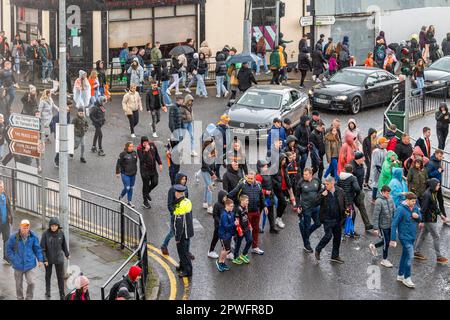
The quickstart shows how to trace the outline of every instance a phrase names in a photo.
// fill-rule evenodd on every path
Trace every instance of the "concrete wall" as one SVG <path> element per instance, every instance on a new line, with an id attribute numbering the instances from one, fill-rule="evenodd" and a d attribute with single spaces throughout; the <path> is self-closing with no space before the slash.
<path id="1" fill-rule="evenodd" d="M 299 22 L 300 18 L 303 13 L 302 6 L 303 8 L 303 0 L 289 0 L 285 1 L 286 7 L 286 12 L 285 17 L 281 18 L 280 23 L 280 30 L 284 36 L 284 41 L 293 40 L 293 42 L 286 45 L 286 50 L 288 57 L 288 62 L 294 62 L 298 60 L 298 44 L 301 38 L 302 34 L 302 29 Z"/>
<path id="2" fill-rule="evenodd" d="M 94 62 L 102 59 L 102 43 L 101 16 L 101 12 L 99 11 L 94 11 L 93 14 L 93 25 L 92 29 L 93 35 L 93 55 L 92 57 Z"/>
<path id="3" fill-rule="evenodd" d="M 42 37 L 45 38 L 47 43 L 51 42 L 50 41 L 50 26 L 49 11 L 42 11 Z M 51 45 L 53 45 L 52 43 Z"/>
<path id="4" fill-rule="evenodd" d="M 11 10 L 10 0 L 3 0 L 3 8 L 1 8 L 2 19 L 3 23 L 3 27 L 7 38 L 9 42 L 11 38 L 12 40 L 11 33 L 11 19 L 10 8 Z"/>

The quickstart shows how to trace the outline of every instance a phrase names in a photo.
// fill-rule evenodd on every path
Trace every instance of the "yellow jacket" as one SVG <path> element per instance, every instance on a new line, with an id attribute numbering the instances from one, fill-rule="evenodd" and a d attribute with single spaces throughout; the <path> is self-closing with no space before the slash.
<path id="1" fill-rule="evenodd" d="M 279 52 L 280 60 L 280 64 L 281 68 L 285 68 L 287 65 L 285 58 L 284 53 L 283 47 L 279 46 Z"/>

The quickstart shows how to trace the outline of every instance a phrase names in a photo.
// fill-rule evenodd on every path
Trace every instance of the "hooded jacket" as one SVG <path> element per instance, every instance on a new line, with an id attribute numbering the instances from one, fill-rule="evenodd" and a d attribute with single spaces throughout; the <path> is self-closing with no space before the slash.
<path id="1" fill-rule="evenodd" d="M 232 190 L 238 185 L 239 181 L 243 179 L 243 174 L 242 169 L 239 168 L 236 172 L 231 165 L 227 165 L 227 169 L 223 176 L 222 181 L 223 179 L 222 185 L 224 190 L 228 192 Z"/>
<path id="2" fill-rule="evenodd" d="M 348 132 L 345 136 L 345 142 L 340 150 L 338 162 L 338 175 L 342 172 L 344 172 L 344 168 L 346 164 L 350 163 L 354 158 L 354 153 L 358 150 L 356 145 L 355 142 L 355 137 L 352 133 Z"/>
<path id="3" fill-rule="evenodd" d="M 373 128 L 368 129 L 368 133 L 367 137 L 363 140 L 363 152 L 366 159 L 370 161 L 372 156 L 372 153 L 374 149 L 372 146 L 372 137 L 371 139 L 372 134 L 377 132 L 378 131 Z"/>
<path id="4" fill-rule="evenodd" d="M 372 152 L 371 163 L 371 171 L 370 169 L 371 175 L 372 187 L 377 188 L 378 188 L 378 184 L 382 169 L 383 164 L 387 153 L 386 149 L 381 149 L 377 144 L 377 148 Z"/>
<path id="5" fill-rule="evenodd" d="M 235 216 L 234 212 L 227 212 L 224 208 L 221 212 L 220 219 L 218 226 L 218 235 L 220 239 L 227 240 L 231 240 L 234 235 L 235 235 L 236 231 L 235 220 Z"/>
<path id="6" fill-rule="evenodd" d="M 158 86 L 158 88 L 154 90 L 150 87 L 146 94 L 146 107 L 147 111 L 152 111 L 159 110 L 165 105 L 163 101 L 163 95 L 161 90 Z"/>
<path id="7" fill-rule="evenodd" d="M 373 225 L 375 230 L 391 228 L 392 220 L 394 216 L 395 210 L 395 205 L 391 197 L 387 198 L 381 194 L 376 198 L 373 214 Z"/>
<path id="8" fill-rule="evenodd" d="M 399 160 L 398 159 L 397 155 L 392 151 L 388 151 L 384 160 L 380 176 L 378 183 L 378 189 L 381 190 L 382 186 L 387 185 L 391 182 L 392 178 L 393 168 L 396 167 L 400 167 L 400 166 L 397 162 L 393 162 L 392 163 L 391 157 L 394 156 L 395 161 Z"/>
<path id="9" fill-rule="evenodd" d="M 228 194 L 226 191 L 222 190 L 221 189 L 218 193 L 218 200 L 214 205 L 213 209 L 213 213 L 214 225 L 216 228 L 219 227 L 219 221 L 220 223 L 222 213 L 225 211 L 225 204 L 224 199 Z"/>
<path id="10" fill-rule="evenodd" d="M 439 208 L 437 197 L 437 193 L 436 188 L 439 183 L 438 179 L 433 178 L 428 181 L 428 189 L 424 192 L 421 205 L 422 218 L 422 222 L 429 223 L 436 223 L 438 215 L 442 214 L 446 216 L 445 212 L 441 212 Z"/>
<path id="11" fill-rule="evenodd" d="M 309 53 L 308 49 L 305 46 L 300 53 L 298 57 L 298 66 L 299 70 L 313 71 L 312 70 L 312 64 Z"/>
<path id="12" fill-rule="evenodd" d="M 168 195 L 167 205 L 170 215 L 173 215 L 175 200 L 175 190 L 173 185 L 169 190 Z M 181 184 L 181 179 L 185 177 L 186 177 L 186 186 L 185 197 L 188 198 L 189 198 L 189 194 L 187 184 L 187 175 L 184 174 L 180 172 L 181 173 L 177 173 L 175 177 L 175 185 L 177 184 Z"/>
<path id="13" fill-rule="evenodd" d="M 86 118 L 86 116 L 83 116 L 81 117 L 77 114 L 75 118 L 72 121 L 73 126 L 74 124 L 74 135 L 77 137 L 82 137 L 87 133 L 89 126 L 89 124 Z"/>
<path id="14" fill-rule="evenodd" d="M 65 237 L 64 232 L 61 230 L 59 221 L 57 217 L 52 217 L 49 222 L 49 228 L 43 233 L 41 238 L 40 245 L 43 251 L 44 261 L 50 264 L 64 264 L 64 257 L 68 258 L 70 254 L 67 247 L 67 243 Z M 52 232 L 51 227 L 53 225 L 57 225 L 58 229 L 56 232 Z"/>
<path id="15" fill-rule="evenodd" d="M 189 106 L 188 107 L 187 102 L 191 100 L 193 101 L 195 99 L 191 96 L 193 95 L 188 94 L 185 98 L 185 103 L 181 106 L 180 110 L 182 118 L 182 123 L 191 123 L 193 120 L 193 106 Z"/>
<path id="16" fill-rule="evenodd" d="M 364 139 L 364 138 L 360 130 L 357 126 L 356 120 L 354 119 L 350 119 L 349 118 L 347 127 L 344 132 L 344 137 L 348 134 L 346 133 L 350 133 L 356 138 L 355 143 L 359 146 L 363 143 Z M 349 126 L 351 122 L 352 123 L 355 125 L 355 129 L 351 130 L 350 130 Z"/>
<path id="17" fill-rule="evenodd" d="M 325 151 L 327 158 L 328 162 L 331 162 L 332 157 L 333 158 L 338 158 L 339 156 L 339 152 L 342 146 L 342 142 L 340 141 L 338 133 L 335 137 L 332 133 L 331 131 L 326 133 L 325 138 Z"/>
<path id="18" fill-rule="evenodd" d="M 119 154 L 119 158 L 117 159 L 116 166 L 116 174 L 124 174 L 128 176 L 135 176 L 137 172 L 137 166 L 138 156 L 136 151 L 129 152 L 125 151 L 123 151 Z"/>
<path id="19" fill-rule="evenodd" d="M 350 164 L 353 168 L 353 174 L 357 179 L 359 185 L 362 191 L 362 189 L 364 184 L 365 174 L 365 169 L 364 164 L 360 165 L 357 163 L 355 159 L 351 161 Z"/>
<path id="20" fill-rule="evenodd" d="M 291 135 L 286 138 L 286 147 L 284 148 L 284 152 L 292 152 L 296 153 L 297 157 L 297 161 L 299 161 L 302 155 L 306 153 L 307 152 L 307 148 L 305 147 L 303 147 L 298 144 L 298 139 L 293 135 Z M 290 146 L 292 142 L 295 142 L 293 146 Z"/>
<path id="21" fill-rule="evenodd" d="M 430 159 L 424 156 L 423 152 L 419 146 L 415 146 L 417 147 L 414 147 L 412 154 L 409 158 L 404 161 L 403 165 L 406 170 L 409 170 L 414 161 L 419 157 L 422 158 L 425 167 L 426 167 L 430 160 Z"/>
<path id="22" fill-rule="evenodd" d="M 418 206 L 416 205 L 412 210 L 407 206 L 406 202 L 402 202 L 396 209 L 394 217 L 391 228 L 391 241 L 396 241 L 397 237 L 402 241 L 414 242 L 416 240 L 417 226 L 422 219 L 422 215 Z M 414 213 L 418 214 L 419 218 L 415 220 L 412 216 L 413 212 Z"/>
<path id="23" fill-rule="evenodd" d="M 430 159 L 430 161 L 426 166 L 428 174 L 428 176 L 430 179 L 435 178 L 440 182 L 442 183 L 442 172 L 439 172 L 439 168 L 443 167 L 442 166 L 442 161 L 439 161 L 434 154 Z"/>
<path id="24" fill-rule="evenodd" d="M 239 82 L 238 88 L 242 91 L 246 91 L 248 89 L 252 86 L 252 83 L 257 84 L 258 84 L 255 78 L 251 69 L 244 67 L 240 69 L 238 73 L 237 78 Z"/>
<path id="25" fill-rule="evenodd" d="M 352 173 L 342 172 L 339 176 L 339 180 L 337 184 L 344 192 L 345 203 L 346 207 L 353 204 L 356 197 L 361 191 L 361 189 L 358 183 L 357 179 Z"/>
<path id="26" fill-rule="evenodd" d="M 104 106 L 100 104 L 98 100 L 94 103 L 94 106 L 90 109 L 89 116 L 91 120 L 94 127 L 102 127 L 105 123 L 105 118 L 106 110 Z"/>
<path id="27" fill-rule="evenodd" d="M 134 68 L 131 66 L 129 67 L 127 71 L 130 76 L 130 85 L 134 84 L 134 85 L 138 86 L 138 87 L 142 85 L 144 80 L 144 71 L 142 67 L 139 62 L 139 60 L 136 56 L 133 60 L 133 62 L 137 63 L 137 67 L 135 68 Z"/>
<path id="28" fill-rule="evenodd" d="M 20 235 L 20 231 L 13 233 L 10 237 L 6 245 L 7 256 L 11 263 L 14 269 L 22 272 L 26 272 L 30 270 L 35 268 L 37 264 L 36 259 L 40 262 L 44 262 L 44 257 L 39 242 L 38 236 L 34 232 L 30 230 L 28 237 L 24 242 Z"/>
<path id="29" fill-rule="evenodd" d="M 141 139 L 141 142 L 137 148 L 137 152 L 139 160 L 140 167 L 140 171 L 142 178 L 150 178 L 150 177 L 158 174 L 157 164 L 162 166 L 162 162 L 157 149 L 156 145 L 147 138 L 144 135 Z M 145 151 L 144 145 L 143 147 L 144 142 L 149 142 L 150 147 L 149 151 Z"/>
<path id="30" fill-rule="evenodd" d="M 416 170 L 414 162 L 408 172 L 407 179 L 409 191 L 413 192 L 417 197 L 421 198 L 426 190 L 427 186 L 428 174 L 426 169 L 424 169 L 423 160 L 421 163 L 421 168 Z"/>
<path id="31" fill-rule="evenodd" d="M 450 122 L 450 116 L 447 105 L 445 105 L 446 114 L 443 114 L 440 109 L 436 112 L 435 116 L 436 122 L 437 120 L 436 126 L 437 130 L 448 130 Z M 447 120 L 446 118 L 447 116 Z"/>
<path id="32" fill-rule="evenodd" d="M 411 156 L 413 152 L 413 148 L 411 144 L 404 144 L 403 141 L 399 140 L 396 145 L 395 150 L 394 150 L 397 155 L 399 160 L 402 164 Z"/>
<path id="33" fill-rule="evenodd" d="M 311 130 L 310 126 L 308 125 L 307 127 L 306 123 L 309 119 L 310 121 L 309 116 L 305 115 L 301 117 L 299 126 L 297 128 L 295 132 L 295 137 L 297 138 L 299 145 L 305 148 L 307 148 L 310 142 Z"/>
<path id="34" fill-rule="evenodd" d="M 325 155 L 326 151 L 324 137 L 324 133 L 314 129 L 311 134 L 310 142 L 316 147 L 319 153 L 319 155 L 321 158 Z"/>
<path id="35" fill-rule="evenodd" d="M 408 187 L 406 183 L 403 179 L 403 169 L 401 168 L 394 168 L 396 167 L 392 168 L 392 178 L 388 186 L 392 189 L 391 190 L 390 194 L 396 208 L 397 207 L 405 200 L 405 197 L 401 194 L 407 192 L 408 192 Z"/>
<path id="36" fill-rule="evenodd" d="M 23 108 L 21 113 L 27 115 L 34 116 L 35 112 L 35 111 L 38 107 L 38 102 L 37 98 L 38 94 L 37 93 L 33 95 L 30 92 L 26 92 L 22 98 L 21 99 L 22 105 L 23 103 Z"/>

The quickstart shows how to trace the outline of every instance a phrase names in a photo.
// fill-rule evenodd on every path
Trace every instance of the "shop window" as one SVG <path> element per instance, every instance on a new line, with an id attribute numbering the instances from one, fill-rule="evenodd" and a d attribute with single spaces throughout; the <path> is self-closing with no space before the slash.
<path id="1" fill-rule="evenodd" d="M 142 46 L 147 43 L 151 40 L 152 32 L 152 25 L 151 20 L 137 20 L 133 21 L 109 22 L 109 48 L 118 48 L 122 47 L 123 42 L 127 42 L 130 47 L 137 46 Z"/>
<path id="2" fill-rule="evenodd" d="M 253 26 L 267 26 L 272 25 L 276 23 L 276 0 L 254 0 L 252 8 L 252 22 Z"/>

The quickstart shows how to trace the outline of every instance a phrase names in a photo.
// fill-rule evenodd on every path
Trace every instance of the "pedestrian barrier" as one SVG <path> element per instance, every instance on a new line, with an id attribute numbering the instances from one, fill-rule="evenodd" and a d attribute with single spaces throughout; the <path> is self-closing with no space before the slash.
<path id="1" fill-rule="evenodd" d="M 126 260 L 109 278 L 101 288 L 101 294 L 102 300 L 108 299 L 109 288 L 127 272 L 126 267 L 136 259 L 136 264 L 142 268 L 142 277 L 138 286 L 135 299 L 145 299 L 148 272 L 147 237 L 145 224 L 142 216 L 139 212 L 120 201 L 77 187 L 69 186 L 69 226 L 121 245 L 121 249 L 128 249 L 132 253 Z M 0 166 L 0 177 L 4 182 L 6 193 L 10 195 L 13 208 L 34 214 L 43 215 L 47 218 L 54 217 L 60 217 L 59 210 L 59 182 L 55 180 L 46 178 L 44 180 L 45 192 L 42 193 L 41 176 L 32 174 L 10 167 Z"/>
<path id="2" fill-rule="evenodd" d="M 405 114 L 405 100 L 400 93 L 394 98 L 384 113 L 383 128 L 383 134 L 385 135 L 390 125 L 394 123 L 396 124 L 398 129 L 396 134 L 400 138 L 404 131 L 404 125 L 405 121 L 410 121 L 430 113 L 435 112 L 439 109 L 440 102 L 446 102 L 450 87 L 450 86 L 446 85 L 438 88 L 430 86 L 424 90 L 423 94 L 411 97 L 410 109 L 408 115 Z M 444 188 L 450 190 L 450 153 L 445 151 L 444 152 L 444 158 L 442 162 L 443 167 L 442 186 Z M 410 137 L 414 144 L 417 138 Z M 434 152 L 437 148 L 432 148 Z"/>

